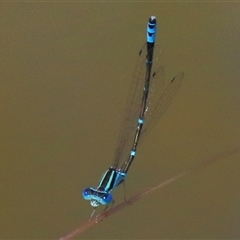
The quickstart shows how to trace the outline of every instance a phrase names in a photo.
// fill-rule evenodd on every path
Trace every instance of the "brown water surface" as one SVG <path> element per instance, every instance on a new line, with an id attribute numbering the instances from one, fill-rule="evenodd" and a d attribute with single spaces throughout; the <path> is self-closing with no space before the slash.
<path id="1" fill-rule="evenodd" d="M 137 54 L 145 39 L 145 28 L 149 15 L 156 15 L 158 22 L 158 28 L 156 41 L 162 49 L 162 62 L 166 72 L 166 84 L 178 72 L 185 71 L 184 82 L 173 102 L 152 133 L 148 134 L 140 146 L 137 157 L 130 170 L 126 183 L 127 196 L 130 196 L 162 181 L 208 157 L 239 144 L 240 96 L 240 43 L 240 3 L 172 2 L 133 2 L 129 3 L 89 2 L 51 2 L 32 2 L 18 3 L 1 3 L 1 70 L 0 89 L 1 125 L 0 144 L 1 164 L 0 239 L 56 239 L 88 218 L 92 210 L 88 203 L 81 198 L 81 192 L 84 187 L 96 185 L 101 175 L 111 163 L 116 144 L 126 98 Z M 154 239 L 201 239 L 240 239 L 240 185 L 239 176 L 240 162 L 239 153 L 221 160 L 202 170 L 177 181 L 139 201 L 86 232 L 78 238 L 87 239 Z M 121 202 L 123 198 L 123 187 L 114 191 L 115 202 Z"/>

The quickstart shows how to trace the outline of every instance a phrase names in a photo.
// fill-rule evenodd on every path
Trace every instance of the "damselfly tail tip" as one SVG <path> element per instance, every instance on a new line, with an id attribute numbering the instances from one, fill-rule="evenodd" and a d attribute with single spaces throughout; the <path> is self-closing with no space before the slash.
<path id="1" fill-rule="evenodd" d="M 150 16 L 149 21 L 149 22 L 153 24 L 154 23 L 156 23 L 156 17 L 154 16 Z"/>

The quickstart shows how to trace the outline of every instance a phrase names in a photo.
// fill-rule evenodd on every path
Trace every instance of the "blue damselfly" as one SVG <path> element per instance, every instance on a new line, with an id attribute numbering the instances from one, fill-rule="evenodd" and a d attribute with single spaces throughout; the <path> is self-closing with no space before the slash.
<path id="1" fill-rule="evenodd" d="M 102 176 L 97 187 L 95 188 L 91 187 L 83 190 L 82 195 L 85 200 L 89 200 L 91 205 L 95 208 L 101 205 L 107 205 L 113 202 L 113 198 L 111 192 L 114 189 L 124 181 L 127 173 L 135 157 L 139 141 L 142 136 L 150 125 L 153 126 L 155 121 L 160 117 L 167 107 L 180 86 L 185 74 L 181 73 L 174 77 L 165 90 L 161 88 L 164 76 L 164 68 L 161 67 L 154 69 L 155 36 L 156 32 L 156 18 L 151 16 L 147 24 L 147 39 L 146 43 L 139 53 L 139 58 L 136 70 L 136 73 L 131 84 L 130 93 L 128 97 L 124 116 L 124 120 L 121 129 L 113 163 L 109 169 Z"/>

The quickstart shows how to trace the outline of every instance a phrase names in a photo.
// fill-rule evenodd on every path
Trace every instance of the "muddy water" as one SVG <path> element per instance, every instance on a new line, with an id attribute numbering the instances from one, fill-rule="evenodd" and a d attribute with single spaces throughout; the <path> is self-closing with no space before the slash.
<path id="1" fill-rule="evenodd" d="M 240 12 L 240 5 L 235 3 L 113 3 L 1 3 L 1 135 L 1 216 L 0 239 L 56 239 L 87 219 L 91 212 L 91 206 L 81 198 L 80 191 L 87 186 L 95 186 L 102 173 L 111 163 L 116 144 L 124 106 L 137 53 L 145 39 L 145 26 L 150 15 L 156 15 L 158 22 L 157 42 L 162 50 L 161 62 L 166 69 L 166 85 L 177 72 L 185 71 L 184 82 L 172 104 L 151 133 L 146 136 L 139 149 L 138 155 L 130 170 L 126 184 L 127 194 L 130 196 L 173 176 L 186 168 L 218 153 L 239 144 L 240 94 L 239 46 Z M 239 177 L 239 153 L 225 158 L 154 193 L 96 226 L 79 237 L 83 239 L 176 238 L 189 239 L 218 238 L 227 239 L 240 238 Z M 119 188 L 114 194 L 116 202 L 122 202 L 123 189 Z"/>

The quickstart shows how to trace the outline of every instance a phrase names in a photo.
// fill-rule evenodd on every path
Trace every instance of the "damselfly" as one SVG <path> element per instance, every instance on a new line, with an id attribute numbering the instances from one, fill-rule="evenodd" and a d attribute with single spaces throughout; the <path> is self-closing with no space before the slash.
<path id="1" fill-rule="evenodd" d="M 147 26 L 147 40 L 145 46 L 139 53 L 139 59 L 135 75 L 130 88 L 130 93 L 127 100 L 126 108 L 123 122 L 112 166 L 103 174 L 96 188 L 91 187 L 83 190 L 82 195 L 85 200 L 89 200 L 91 205 L 95 208 L 100 205 L 107 205 L 114 201 L 110 192 L 123 182 L 130 167 L 135 157 L 139 141 L 146 130 L 150 126 L 149 123 L 153 126 L 155 121 L 161 116 L 171 102 L 172 99 L 180 86 L 185 74 L 181 73 L 174 77 L 165 90 L 160 89 L 164 76 L 164 70 L 162 66 L 152 71 L 154 60 L 155 41 L 156 27 L 156 17 L 152 16 L 149 19 Z"/>

